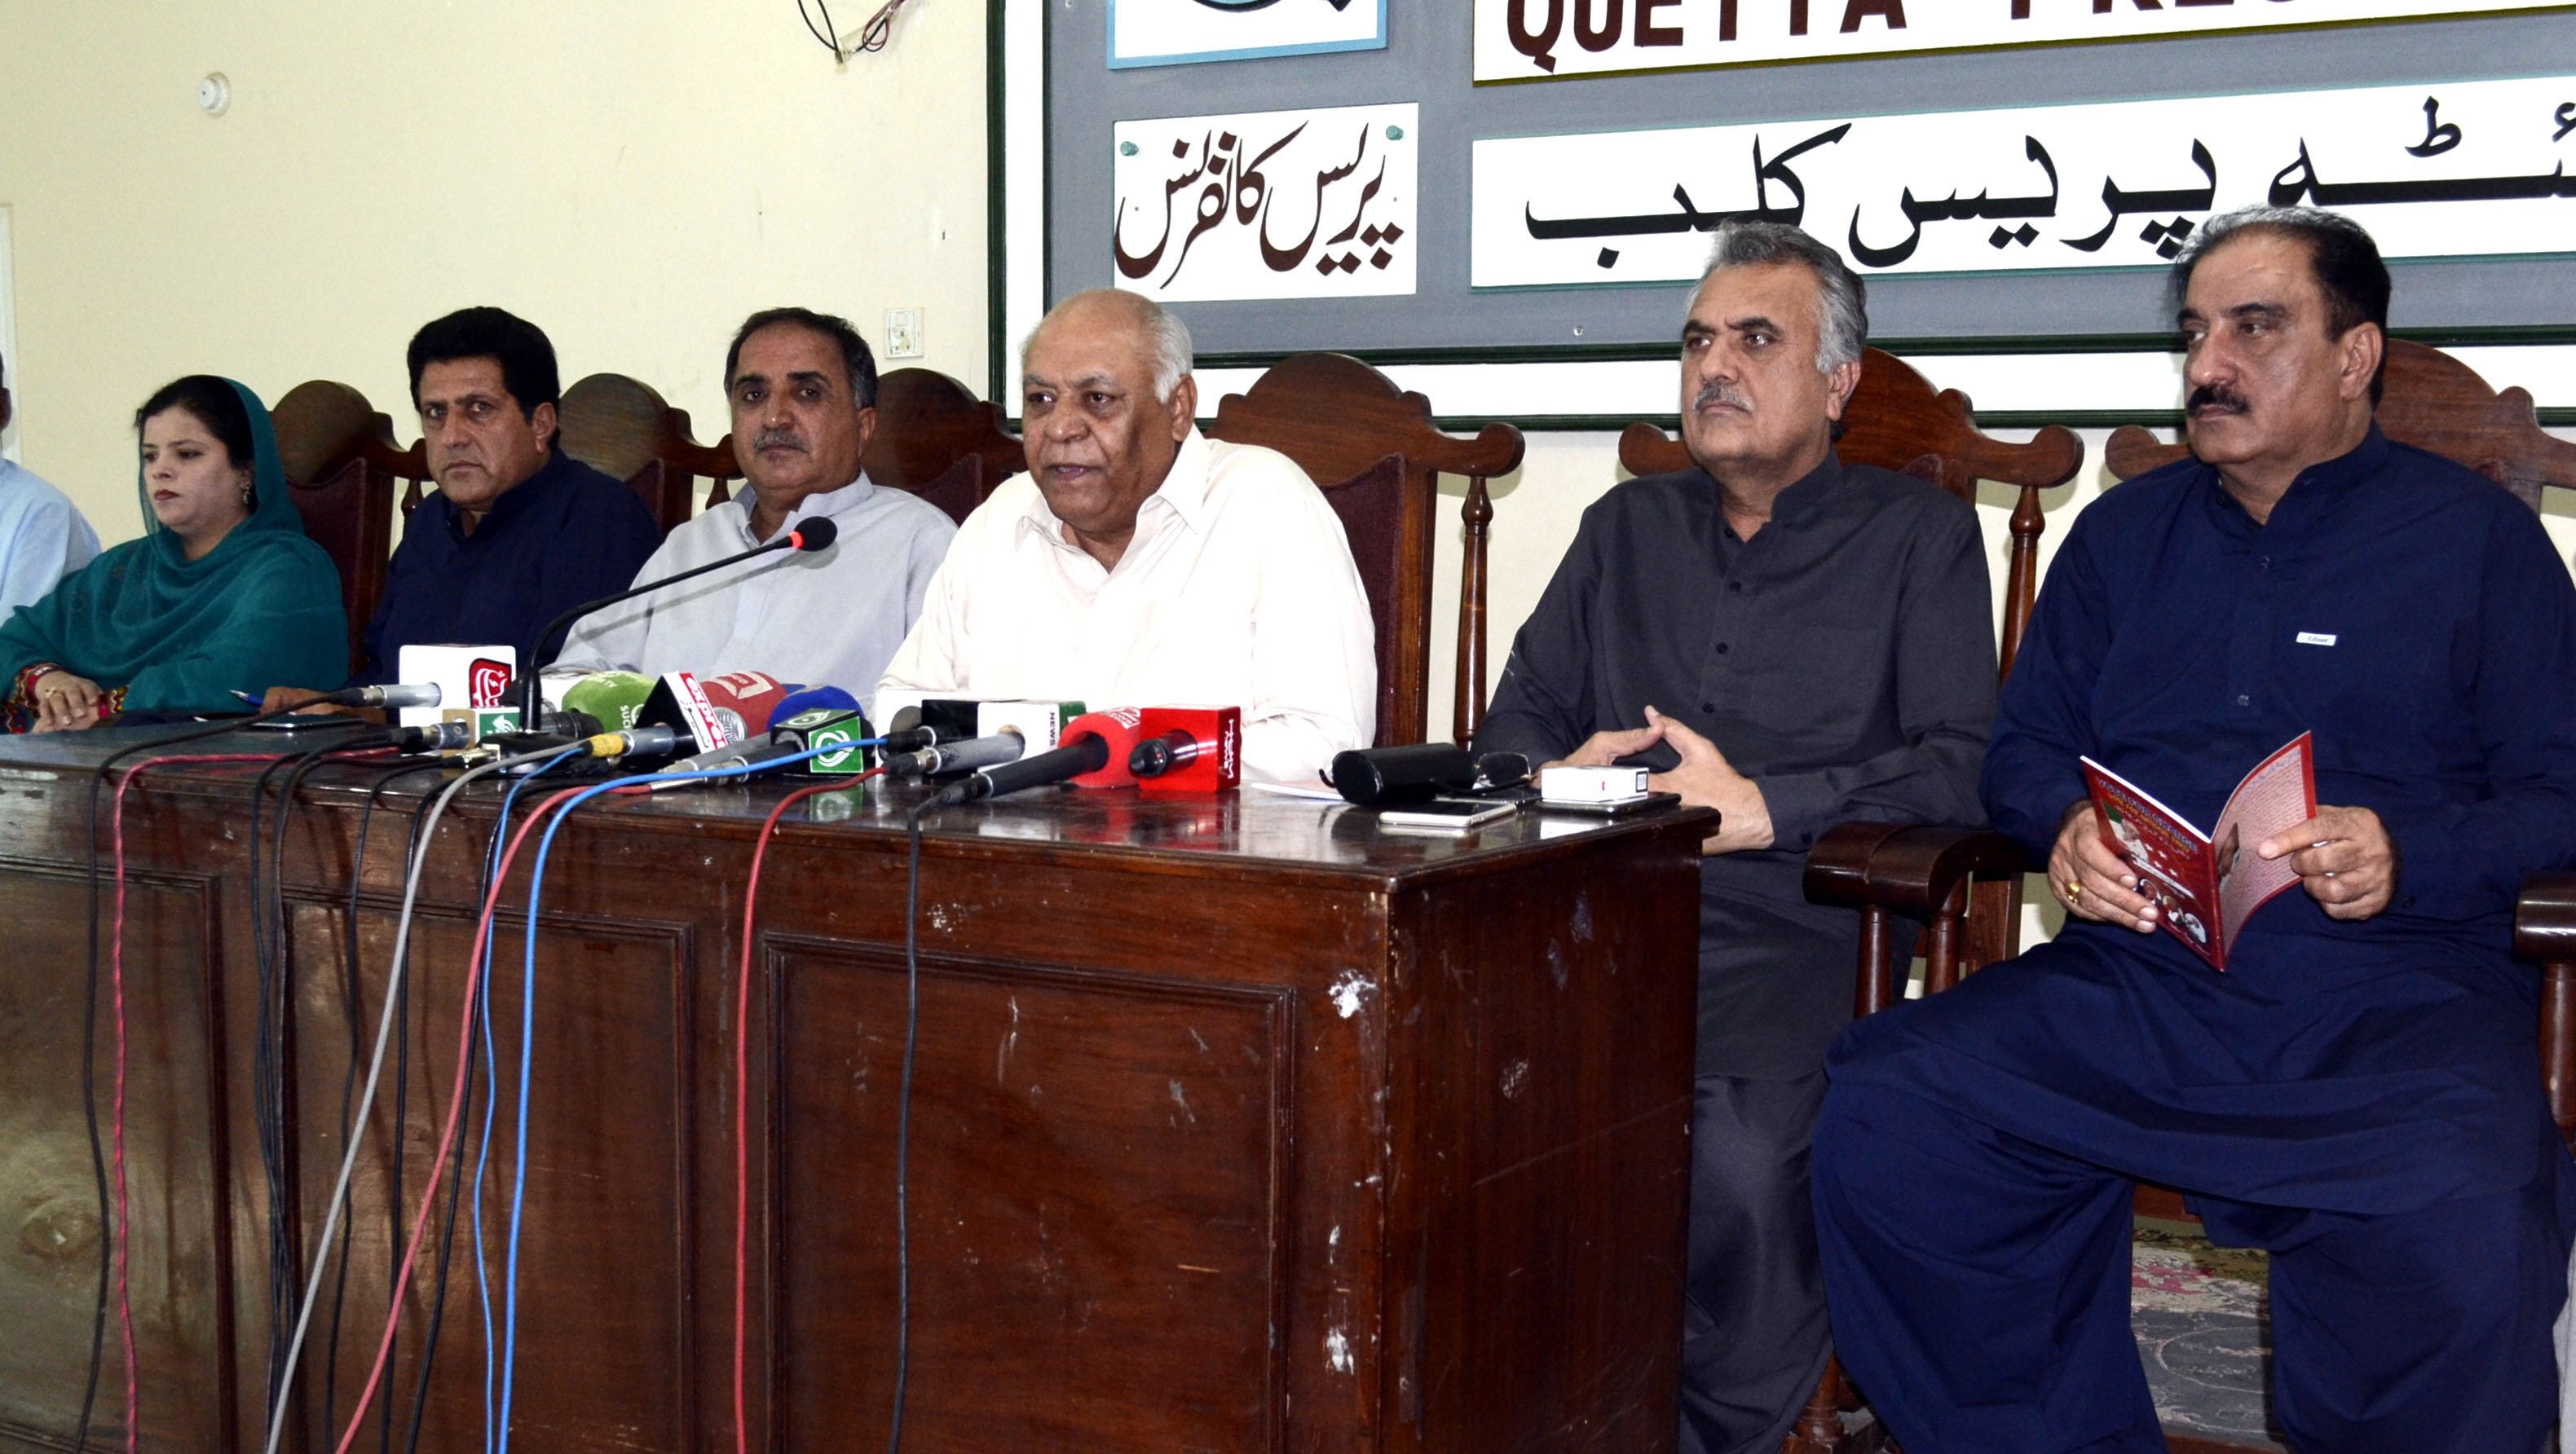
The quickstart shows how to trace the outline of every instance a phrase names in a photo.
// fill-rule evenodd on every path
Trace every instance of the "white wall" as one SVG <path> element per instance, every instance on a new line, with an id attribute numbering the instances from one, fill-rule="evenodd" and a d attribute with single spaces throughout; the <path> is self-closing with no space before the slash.
<path id="1" fill-rule="evenodd" d="M 130 413 L 160 382 L 190 371 L 231 373 L 271 399 L 316 376 L 356 385 L 412 439 L 402 349 L 419 323 L 464 304 L 495 303 L 533 319 L 553 336 L 567 382 L 603 369 L 643 378 L 691 413 L 702 441 L 724 433 L 721 357 L 732 327 L 753 308 L 792 302 L 847 314 L 881 345 L 884 308 L 924 308 L 929 364 L 985 387 L 984 7 L 980 0 L 918 0 L 904 8 L 890 49 L 837 68 L 785 0 L 719 4 L 666 0 L 454 0 L 403 6 L 303 0 L 144 0 L 115 6 L 0 0 L 0 201 L 14 226 L 18 336 L 7 361 L 26 464 L 71 494 L 109 543 L 139 534 Z M 220 119 L 196 108 L 195 83 L 209 70 L 228 74 L 234 100 Z M 835 18 L 855 26 L 874 5 L 839 6 Z"/>

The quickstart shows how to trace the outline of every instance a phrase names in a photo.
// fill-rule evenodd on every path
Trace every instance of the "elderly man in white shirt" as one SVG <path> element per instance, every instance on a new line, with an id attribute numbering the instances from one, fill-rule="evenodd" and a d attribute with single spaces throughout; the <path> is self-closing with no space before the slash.
<path id="1" fill-rule="evenodd" d="M 1247 776 L 1311 782 L 1336 752 L 1369 744 L 1374 734 L 1375 672 L 1372 617 L 1339 520 L 1311 479 L 1273 450 L 1210 441 L 1197 432 L 1189 334 L 1173 315 L 1140 295 L 1105 289 L 1071 296 L 1047 315 L 1023 347 L 1024 439 L 1030 474 L 1007 481 L 967 520 L 935 578 L 919 619 L 878 686 L 878 719 L 923 696 L 1082 701 L 1089 706 L 1230 705 L 1242 708 Z"/>
<path id="2" fill-rule="evenodd" d="M 626 668 L 655 675 L 683 669 L 703 676 L 758 671 L 789 681 L 866 691 L 905 637 L 956 528 L 943 512 L 910 493 L 876 486 L 860 465 L 875 423 L 876 368 L 865 341 L 846 320 L 797 307 L 755 313 L 738 331 L 725 363 L 734 450 L 750 488 L 675 529 L 635 576 L 639 583 L 682 572 L 774 540 L 796 519 L 830 516 L 838 530 L 836 543 L 820 551 L 774 553 L 594 612 L 577 622 L 555 664 L 558 669 Z"/>

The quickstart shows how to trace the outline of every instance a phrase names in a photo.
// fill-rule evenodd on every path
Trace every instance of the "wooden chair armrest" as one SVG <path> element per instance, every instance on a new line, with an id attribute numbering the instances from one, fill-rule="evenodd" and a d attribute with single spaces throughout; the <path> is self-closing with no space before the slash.
<path id="1" fill-rule="evenodd" d="M 1807 857 L 1803 886 L 1810 901 L 1858 907 L 1878 907 L 1919 918 L 1964 904 L 1963 888 L 1974 875 L 2016 874 L 2025 871 L 2025 856 L 2013 839 L 1995 831 L 1872 823 L 1841 824 L 1821 835 Z"/>
<path id="2" fill-rule="evenodd" d="M 2525 878 L 2516 911 L 2514 947 L 2517 957 L 2538 962 L 2576 962 L 2576 873 L 2543 873 Z"/>

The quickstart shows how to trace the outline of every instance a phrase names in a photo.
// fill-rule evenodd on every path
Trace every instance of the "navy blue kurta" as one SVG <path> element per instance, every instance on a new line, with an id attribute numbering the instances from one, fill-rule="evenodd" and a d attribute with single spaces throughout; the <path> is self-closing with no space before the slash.
<path id="1" fill-rule="evenodd" d="M 461 512 L 439 491 L 418 504 L 392 557 L 385 593 L 365 635 L 367 661 L 353 685 L 392 683 L 403 644 L 513 644 L 527 662 L 535 633 L 562 610 L 627 588 L 663 538 L 650 510 L 630 487 L 556 449 L 534 475 L 499 496 L 471 535 L 462 529 Z"/>
<path id="2" fill-rule="evenodd" d="M 2053 566 L 2001 704 L 1981 788 L 1991 818 L 2044 863 L 2066 810 L 2086 795 L 2076 758 L 2091 755 L 2206 827 L 2244 772 L 2301 730 L 2313 731 L 2318 802 L 2375 810 L 2402 858 L 2393 903 L 2372 920 L 2340 924 L 2296 888 L 2256 912 L 2221 975 L 2170 939 L 2071 919 L 2059 939 L 1938 995 L 1856 1024 L 1834 1047 L 1836 1083 L 1883 1084 L 1948 1104 L 1989 1125 L 2110 1168 L 2225 1201 L 2376 1214 L 2526 1186 L 2551 1146 L 2534 1054 L 2537 977 L 2509 958 L 2511 907 L 2524 874 L 2576 864 L 2576 587 L 2531 510 L 2488 480 L 2435 456 L 2389 442 L 2375 427 L 2358 449 L 2305 472 L 2259 526 L 2223 488 L 2215 470 L 2189 459 L 2112 490 L 2080 515 Z"/>

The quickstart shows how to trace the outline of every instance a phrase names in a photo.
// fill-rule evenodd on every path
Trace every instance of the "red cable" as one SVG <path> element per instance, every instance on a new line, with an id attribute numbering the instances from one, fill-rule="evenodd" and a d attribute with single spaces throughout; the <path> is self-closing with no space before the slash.
<path id="1" fill-rule="evenodd" d="M 779 800 L 757 834 L 746 887 L 738 978 L 735 1081 L 736 1109 L 734 1135 L 736 1145 L 735 1260 L 733 1404 L 737 1454 L 748 1454 L 748 1429 L 746 1415 L 746 1381 L 749 1185 L 748 1146 L 748 1049 L 751 1038 L 748 1023 L 753 935 L 759 884 L 767 847 L 776 826 L 787 809 L 806 798 L 851 786 L 883 773 L 882 767 L 856 775 L 845 782 L 827 782 L 795 790 Z"/>
<path id="2" fill-rule="evenodd" d="M 358 1435 L 371 1399 L 385 1374 L 402 1307 L 402 1301 L 454 1142 L 464 1103 L 465 1084 L 472 1066 L 471 1045 L 476 1019 L 474 1009 L 481 973 L 484 946 L 491 932 L 493 914 L 517 852 L 527 836 L 551 809 L 584 790 L 578 786 L 559 791 L 534 808 L 509 841 L 479 915 L 464 986 L 456 1078 L 451 1087 L 450 1106 L 388 1307 L 387 1320 L 374 1363 L 354 1405 L 347 1428 L 335 1448 L 335 1454 L 347 1454 Z"/>
<path id="3" fill-rule="evenodd" d="M 115 1064 L 112 1119 L 113 1215 L 105 1234 L 111 1238 L 125 1375 L 125 1447 L 128 1454 L 136 1454 L 139 1438 L 139 1373 L 130 1301 L 129 1266 L 130 1239 L 125 1144 L 128 1041 L 122 974 L 122 941 L 127 899 L 122 816 L 126 790 L 149 768 L 168 764 L 253 762 L 272 763 L 283 760 L 282 754 L 187 754 L 148 758 L 127 770 L 113 794 L 111 820 L 115 883 L 111 941 Z"/>

